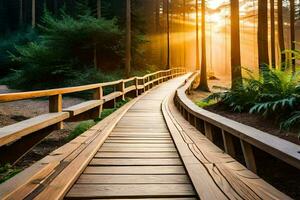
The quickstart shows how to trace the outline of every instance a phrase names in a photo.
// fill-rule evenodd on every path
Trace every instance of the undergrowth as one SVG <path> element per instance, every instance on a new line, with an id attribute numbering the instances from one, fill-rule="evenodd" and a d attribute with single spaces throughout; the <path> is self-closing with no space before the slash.
<path id="1" fill-rule="evenodd" d="M 260 78 L 255 78 L 250 72 L 248 78 L 243 78 L 243 84 L 236 85 L 235 87 L 228 91 L 224 92 L 215 93 L 206 98 L 206 102 L 214 100 L 223 105 L 229 110 L 235 112 L 248 112 L 252 114 L 257 114 L 267 118 L 271 118 L 278 123 L 279 128 L 284 131 L 289 131 L 293 130 L 299 133 L 300 129 L 299 125 L 300 119 L 300 79 L 299 74 L 293 74 L 288 71 L 272 70 L 268 68 L 264 68 L 261 72 Z"/>
<path id="2" fill-rule="evenodd" d="M 22 170 L 18 168 L 9 164 L 4 164 L 6 165 L 1 165 L 0 168 L 0 184 L 4 182 L 17 174 Z"/>

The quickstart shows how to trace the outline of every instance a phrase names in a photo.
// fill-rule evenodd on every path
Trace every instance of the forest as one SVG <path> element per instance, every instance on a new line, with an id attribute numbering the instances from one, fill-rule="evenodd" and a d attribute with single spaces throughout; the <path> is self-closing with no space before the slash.
<path id="1" fill-rule="evenodd" d="M 174 86 L 180 83 L 175 91 L 170 85 L 170 97 L 182 116 L 192 125 L 201 132 L 210 132 L 203 135 L 248 169 L 293 198 L 300 198 L 299 178 L 299 151 L 291 153 L 296 159 L 292 161 L 284 153 L 269 160 L 268 148 L 271 153 L 282 151 L 273 149 L 271 139 L 266 142 L 272 147 L 261 148 L 262 141 L 243 133 L 251 130 L 264 139 L 264 134 L 280 139 L 274 144 L 292 151 L 299 149 L 300 141 L 300 0 L 0 0 L 0 156 L 4 153 L 1 143 L 1 133 L 6 127 L 26 121 L 45 113 L 62 113 L 64 108 L 79 105 L 80 112 L 89 113 L 77 122 L 60 120 L 56 125 L 54 134 L 43 138 L 16 162 L 0 163 L 0 184 L 56 149 L 74 140 L 129 104 L 141 95 L 146 95 L 157 90 L 155 86 L 166 81 Z M 159 99 L 160 104 L 146 102 L 141 112 L 158 109 L 159 119 L 172 109 L 173 104 L 167 108 L 162 107 L 167 100 Z M 193 106 L 180 100 L 180 87 L 184 87 L 189 84 L 184 93 Z M 138 118 L 141 124 L 146 124 L 153 119 L 152 115 L 147 116 L 147 120 Z M 234 154 L 226 145 L 239 146 Z M 232 126 L 239 122 L 241 128 L 232 132 Z M 168 80 L 178 77 L 185 77 L 184 82 L 179 78 L 177 83 Z M 159 126 L 169 122 L 157 119 L 158 123 L 152 126 Z M 214 138 L 219 130 L 223 143 Z M 253 167 L 254 156 L 259 167 Z M 148 127 L 146 131 L 155 133 L 152 127 Z M 213 125 L 211 121 L 221 119 Z M 249 158 L 247 151 L 253 152 Z M 73 92 L 58 93 L 65 90 Z M 173 132 L 170 126 L 167 132 Z M 140 106 L 132 107 L 138 110 Z M 222 124 L 231 120 L 229 124 Z"/>

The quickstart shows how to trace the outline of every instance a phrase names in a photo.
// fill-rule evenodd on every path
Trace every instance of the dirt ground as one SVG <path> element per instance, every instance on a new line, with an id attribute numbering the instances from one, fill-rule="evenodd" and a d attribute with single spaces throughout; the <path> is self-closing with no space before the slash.
<path id="1" fill-rule="evenodd" d="M 10 102 L 0 104 L 0 128 L 6 126 L 43 114 L 48 112 L 48 100 L 44 99 L 40 99 L 36 100 L 26 100 Z M 54 131 L 40 143 L 36 146 L 25 156 L 16 164 L 16 166 L 23 169 L 29 166 L 47 155 L 54 150 L 63 145 L 67 142 L 66 138 L 69 134 L 75 127 L 79 123 L 64 123 L 64 129 L 60 130 Z M 63 107 L 67 107 L 83 102 L 83 99 L 67 97 L 63 99 Z M 16 92 L 13 90 L 9 90 L 5 85 L 0 85 L 0 94 L 5 93 Z"/>
<path id="2" fill-rule="evenodd" d="M 287 140 L 294 143 L 299 144 L 300 144 L 300 140 L 297 133 L 289 132 L 281 132 L 278 126 L 278 125 L 274 119 L 267 119 L 257 115 L 246 113 L 235 113 L 228 111 L 221 107 L 217 105 L 214 105 L 203 108 L 205 109 L 233 120 L 251 126 L 260 130 L 279 137 Z M 230 87 L 230 83 L 226 80 L 210 80 L 209 82 L 209 86 L 211 90 L 211 92 L 218 92 Z M 197 102 L 206 97 L 210 95 L 212 93 L 205 92 L 191 91 L 189 95 L 189 97 L 193 102 Z"/>

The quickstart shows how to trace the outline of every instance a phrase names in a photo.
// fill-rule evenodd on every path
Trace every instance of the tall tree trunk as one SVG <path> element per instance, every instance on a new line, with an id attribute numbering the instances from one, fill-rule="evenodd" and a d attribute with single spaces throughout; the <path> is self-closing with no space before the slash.
<path id="1" fill-rule="evenodd" d="M 272 68 L 276 69 L 276 63 L 275 46 L 275 5 L 274 0 L 270 0 L 270 13 L 271 33 L 270 32 L 271 39 L 271 58 Z"/>
<path id="2" fill-rule="evenodd" d="M 131 68 L 131 0 L 126 0 L 126 59 L 125 74 L 128 78 L 130 76 Z"/>
<path id="3" fill-rule="evenodd" d="M 36 5 L 35 0 L 32 0 L 32 27 L 33 29 L 36 25 Z"/>
<path id="4" fill-rule="evenodd" d="M 200 70 L 200 59 L 199 55 L 200 57 L 199 52 L 200 52 L 199 47 L 199 9 L 198 0 L 195 0 L 195 4 L 196 16 L 196 70 Z M 204 24 L 200 25 L 203 26 L 203 25 Z M 203 16 L 202 17 L 203 19 Z"/>
<path id="5" fill-rule="evenodd" d="M 186 0 L 183 0 L 183 41 L 184 39 L 183 43 L 184 42 L 183 46 L 184 44 L 183 51 L 183 63 L 185 69 L 186 67 L 186 28 L 185 30 L 186 24 L 185 25 L 186 19 Z"/>
<path id="6" fill-rule="evenodd" d="M 97 0 L 97 17 L 98 19 L 101 18 L 102 15 L 101 10 L 101 0 Z"/>
<path id="7" fill-rule="evenodd" d="M 283 9 L 282 0 L 278 0 L 278 34 L 279 46 L 281 57 L 281 69 L 284 70 L 285 68 L 285 63 L 286 59 L 285 52 L 284 34 L 283 19 Z"/>
<path id="8" fill-rule="evenodd" d="M 290 30 L 291 46 L 291 50 L 295 51 L 295 0 L 290 0 Z M 296 71 L 296 63 L 294 58 L 292 61 L 292 72 L 295 73 Z M 294 54 L 292 52 L 292 58 Z"/>
<path id="9" fill-rule="evenodd" d="M 266 0 L 259 0 L 258 3 L 258 57 L 260 70 L 264 67 L 268 65 L 269 65 L 268 46 L 268 25 L 267 27 L 268 21 L 268 1 Z"/>
<path id="10" fill-rule="evenodd" d="M 159 34 L 160 34 L 160 0 L 156 0 L 155 3 L 155 19 L 156 33 Z"/>
<path id="11" fill-rule="evenodd" d="M 19 0 L 19 25 L 22 26 L 23 24 L 23 0 Z"/>
<path id="12" fill-rule="evenodd" d="M 202 48 L 201 53 L 201 62 L 200 79 L 200 83 L 198 87 L 199 90 L 205 91 L 209 91 L 208 83 L 207 79 L 207 75 L 206 56 L 206 44 L 205 21 L 206 23 L 205 17 L 206 11 L 205 13 L 206 7 L 206 5 L 205 0 L 202 0 L 201 11 L 201 48 Z M 198 8 L 198 5 L 197 6 Z"/>
<path id="13" fill-rule="evenodd" d="M 167 25 L 167 69 L 170 69 L 170 15 L 169 17 L 170 13 L 170 9 L 169 0 L 166 0 L 167 3 L 166 4 Z"/>
<path id="14" fill-rule="evenodd" d="M 236 87 L 237 85 L 242 83 L 242 77 L 241 64 L 240 45 L 240 33 L 239 14 L 239 0 L 231 0 L 231 6 L 230 4 L 231 12 L 231 72 L 232 88 Z"/>

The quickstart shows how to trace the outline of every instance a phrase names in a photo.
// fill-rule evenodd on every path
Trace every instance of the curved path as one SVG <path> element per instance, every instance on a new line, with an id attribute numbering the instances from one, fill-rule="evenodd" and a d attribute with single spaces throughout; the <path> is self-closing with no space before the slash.
<path id="1" fill-rule="evenodd" d="M 164 98 L 178 87 L 187 76 L 184 76 L 170 81 L 166 84 L 162 84 L 155 89 L 149 92 L 136 102 L 119 121 L 102 146 L 67 195 L 67 198 L 141 198 L 166 197 L 169 198 L 195 197 L 196 193 L 186 172 L 164 120 L 161 109 L 161 105 Z"/>
<path id="2" fill-rule="evenodd" d="M 175 106 L 173 100 L 176 89 L 180 87 L 191 74 L 187 74 L 173 79 L 159 85 L 136 98 L 69 143 L 53 152 L 49 155 L 4 184 L 0 186 L 0 199 L 7 199 L 100 199 L 115 199 L 124 200 L 128 199 L 163 200 L 171 199 L 180 200 L 207 199 L 291 199 L 264 181 L 217 147 L 183 118 Z"/>

